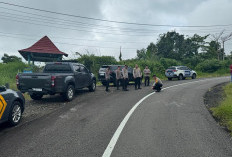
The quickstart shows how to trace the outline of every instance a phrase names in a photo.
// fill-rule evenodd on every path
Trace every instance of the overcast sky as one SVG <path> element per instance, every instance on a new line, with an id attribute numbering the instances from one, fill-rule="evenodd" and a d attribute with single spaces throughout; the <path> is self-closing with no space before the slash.
<path id="1" fill-rule="evenodd" d="M 5 53 L 20 56 L 18 50 L 29 47 L 41 38 L 46 35 L 51 39 L 60 50 L 69 54 L 69 58 L 74 58 L 75 51 L 84 54 L 88 52 L 97 55 L 109 55 L 118 58 L 121 45 L 122 49 L 122 59 L 135 58 L 137 49 L 146 48 L 150 42 L 156 42 L 159 35 L 170 30 L 175 30 L 180 33 L 186 35 L 191 36 L 195 33 L 201 35 L 212 34 L 216 34 L 225 29 L 225 34 L 232 32 L 232 26 L 221 27 L 186 27 L 148 26 L 123 24 L 93 20 L 55 14 L 2 4 L 0 4 L 0 57 Z M 227 25 L 232 24 L 232 0 L 65 0 L 7 0 L 6 2 L 19 5 L 73 15 L 109 20 L 136 23 L 143 23 L 157 25 L 192 26 L 221 25 Z M 232 49 L 232 40 L 225 43 L 225 48 L 227 55 Z"/>

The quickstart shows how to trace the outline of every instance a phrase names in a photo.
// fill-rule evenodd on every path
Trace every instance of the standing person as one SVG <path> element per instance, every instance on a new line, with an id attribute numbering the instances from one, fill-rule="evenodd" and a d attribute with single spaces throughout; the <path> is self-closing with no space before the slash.
<path id="1" fill-rule="evenodd" d="M 156 92 L 160 92 L 161 88 L 163 85 L 162 81 L 157 77 L 155 76 L 157 75 L 153 75 L 154 81 L 154 83 L 152 89 L 158 91 Z"/>
<path id="2" fill-rule="evenodd" d="M 133 68 L 133 76 L 135 80 L 135 90 L 140 89 L 142 88 L 140 88 L 141 78 L 142 74 L 140 69 L 136 63 L 134 70 Z M 138 89 L 137 87 L 138 85 Z"/>
<path id="3" fill-rule="evenodd" d="M 151 72 L 149 68 L 148 67 L 147 65 L 143 71 L 145 78 L 145 86 L 149 86 L 150 82 L 150 74 Z"/>
<path id="4" fill-rule="evenodd" d="M 105 73 L 106 85 L 106 89 L 107 93 L 109 90 L 108 87 L 109 89 L 110 78 L 110 74 L 111 72 L 110 69 L 109 65 L 106 69 Z"/>
<path id="5" fill-rule="evenodd" d="M 117 90 L 119 90 L 119 84 L 121 81 L 122 77 L 122 73 L 120 69 L 120 67 L 119 65 L 116 71 L 115 70 L 116 78 L 116 82 Z"/>
<path id="6" fill-rule="evenodd" d="M 232 65 L 231 63 L 230 67 L 231 79 L 231 83 L 232 81 Z"/>
<path id="7" fill-rule="evenodd" d="M 125 66 L 122 70 L 123 80 L 123 89 L 124 91 L 128 91 L 127 87 L 128 81 L 128 67 L 126 64 Z"/>

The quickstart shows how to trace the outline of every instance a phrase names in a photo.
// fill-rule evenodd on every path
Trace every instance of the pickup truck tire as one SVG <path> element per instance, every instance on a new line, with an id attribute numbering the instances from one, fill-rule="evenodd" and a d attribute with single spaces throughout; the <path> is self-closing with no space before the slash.
<path id="1" fill-rule="evenodd" d="M 39 100 L 42 99 L 43 95 L 44 94 L 39 94 L 33 93 L 31 94 L 30 95 L 31 99 L 35 100 Z"/>
<path id="2" fill-rule="evenodd" d="M 74 86 L 72 85 L 68 85 L 67 89 L 66 89 L 65 93 L 62 94 L 62 95 L 64 99 L 64 100 L 69 101 L 70 101 L 74 98 L 75 92 Z"/>
<path id="3" fill-rule="evenodd" d="M 94 92 L 96 89 L 96 80 L 93 80 L 92 84 L 88 87 L 90 92 Z"/>
<path id="4" fill-rule="evenodd" d="M 168 80 L 172 80 L 172 78 L 168 78 Z"/>
<path id="5" fill-rule="evenodd" d="M 14 101 L 11 109 L 9 114 L 8 121 L 11 126 L 13 126 L 17 125 L 20 121 L 22 117 L 22 106 L 20 102 L 16 101 Z"/>

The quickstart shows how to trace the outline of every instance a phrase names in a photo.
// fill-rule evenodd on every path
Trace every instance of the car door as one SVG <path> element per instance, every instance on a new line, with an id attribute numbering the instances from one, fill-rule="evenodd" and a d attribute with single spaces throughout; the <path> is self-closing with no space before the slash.
<path id="1" fill-rule="evenodd" d="M 89 72 L 86 67 L 85 67 L 81 65 L 80 68 L 80 70 L 82 74 L 82 79 L 81 77 L 82 83 L 82 88 L 85 87 L 89 86 L 90 84 L 91 77 Z"/>
<path id="2" fill-rule="evenodd" d="M 190 77 L 191 76 L 191 72 L 188 67 L 183 67 L 184 73 L 184 77 Z"/>
<path id="3" fill-rule="evenodd" d="M 78 65 L 73 65 L 74 73 L 75 80 L 76 86 L 76 88 L 82 88 L 82 74 L 80 70 L 80 66 Z"/>

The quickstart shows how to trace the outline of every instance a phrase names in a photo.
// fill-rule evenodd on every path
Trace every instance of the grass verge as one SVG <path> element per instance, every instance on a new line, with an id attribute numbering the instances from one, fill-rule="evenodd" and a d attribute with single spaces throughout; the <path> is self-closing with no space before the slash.
<path id="1" fill-rule="evenodd" d="M 210 109 L 212 112 L 214 117 L 215 117 L 220 120 L 221 125 L 225 126 L 231 133 L 232 131 L 232 83 L 230 83 L 224 87 L 225 94 L 225 98 L 224 99 L 218 107 L 215 107 Z"/>

